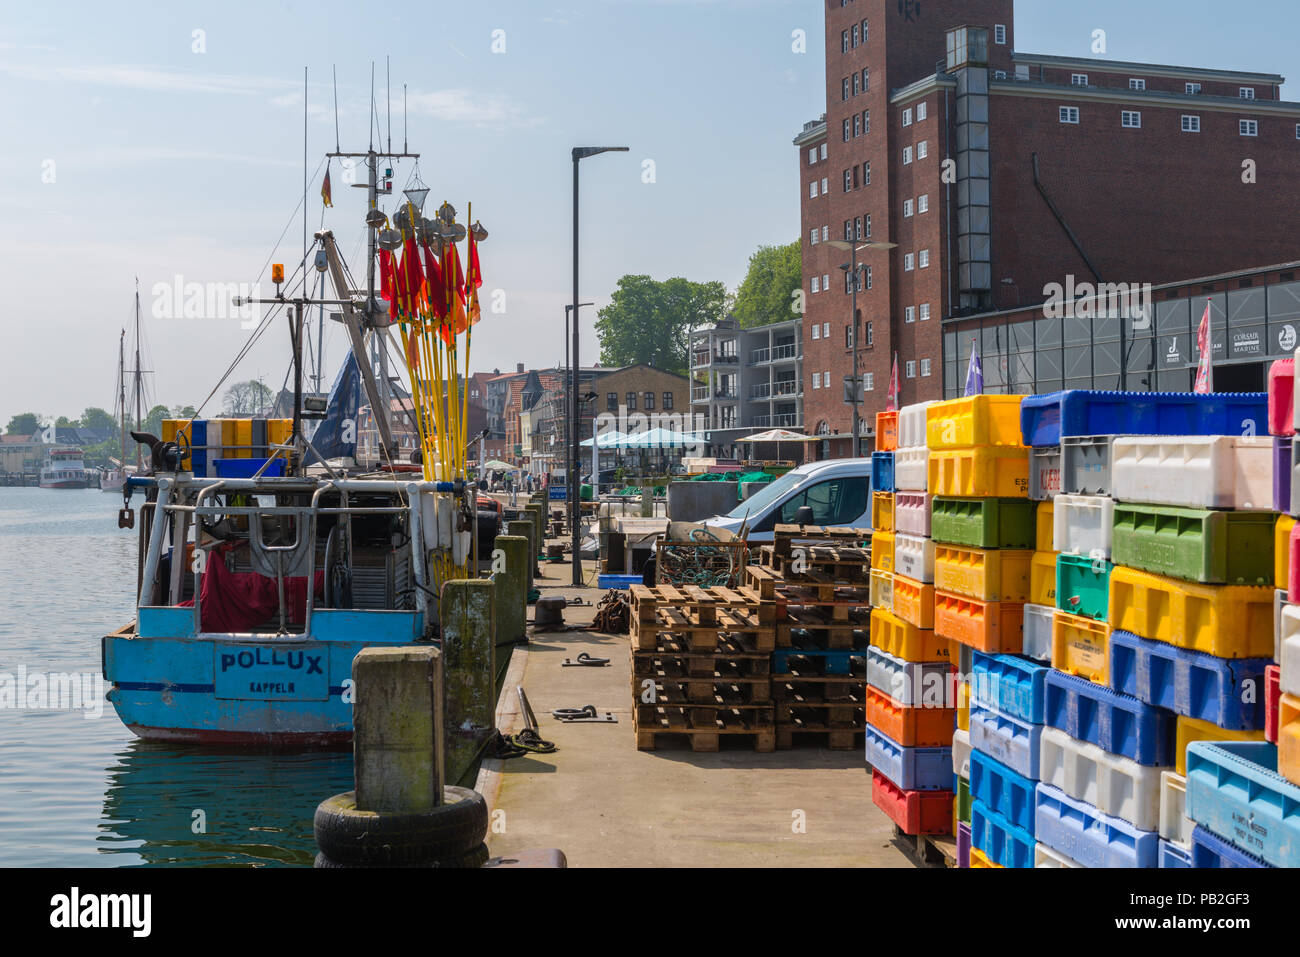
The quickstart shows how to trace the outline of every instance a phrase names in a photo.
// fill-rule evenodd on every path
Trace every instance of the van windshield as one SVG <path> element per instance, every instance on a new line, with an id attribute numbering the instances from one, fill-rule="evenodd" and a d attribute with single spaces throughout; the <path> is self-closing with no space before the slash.
<path id="1" fill-rule="evenodd" d="M 736 508 L 724 517 L 734 519 L 743 519 L 747 516 L 754 517 L 758 516 L 792 490 L 806 476 L 797 472 L 789 472 L 765 486 L 765 487 L 739 504 Z"/>

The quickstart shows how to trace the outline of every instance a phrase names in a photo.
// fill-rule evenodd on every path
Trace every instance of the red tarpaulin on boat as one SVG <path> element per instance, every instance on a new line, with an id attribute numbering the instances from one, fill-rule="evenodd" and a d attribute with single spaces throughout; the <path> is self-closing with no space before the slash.
<path id="1" fill-rule="evenodd" d="M 253 572 L 237 573 L 229 571 L 222 556 L 223 550 L 210 554 L 204 571 L 201 588 L 201 629 L 205 632 L 232 633 L 249 632 L 255 626 L 278 614 L 279 600 L 276 579 Z M 298 625 L 305 620 L 306 596 L 306 577 L 284 578 L 287 623 Z M 323 596 L 324 571 L 317 571 L 314 576 L 316 597 Z M 181 607 L 193 607 L 193 599 L 182 603 Z"/>

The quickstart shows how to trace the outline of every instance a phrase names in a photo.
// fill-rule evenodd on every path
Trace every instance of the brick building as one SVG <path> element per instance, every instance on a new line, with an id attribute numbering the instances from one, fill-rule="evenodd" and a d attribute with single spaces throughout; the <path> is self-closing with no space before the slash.
<path id="1" fill-rule="evenodd" d="M 844 402 L 853 334 L 847 252 L 825 244 L 829 240 L 892 242 L 897 248 L 861 250 L 857 324 L 865 431 L 885 404 L 893 354 L 898 353 L 902 403 L 938 398 L 961 387 L 972 317 L 1035 309 L 1089 285 L 1157 286 L 1246 271 L 1295 259 L 1294 231 L 1300 224 L 1300 105 L 1280 100 L 1281 75 L 1027 54 L 1014 51 L 1014 0 L 826 0 L 827 113 L 794 138 L 799 157 L 806 312 L 803 335 L 806 428 L 827 436 L 822 455 L 848 455 L 852 407 Z M 1028 382 L 1084 381 L 1078 369 L 1038 370 L 1036 345 L 1007 353 L 1030 356 L 1028 363 L 1009 363 L 1005 388 L 1023 389 Z M 1072 331 L 1091 346 L 1120 341 L 1120 321 L 1107 314 Z M 1087 380 L 1101 387 L 1120 371 L 1089 353 Z"/>

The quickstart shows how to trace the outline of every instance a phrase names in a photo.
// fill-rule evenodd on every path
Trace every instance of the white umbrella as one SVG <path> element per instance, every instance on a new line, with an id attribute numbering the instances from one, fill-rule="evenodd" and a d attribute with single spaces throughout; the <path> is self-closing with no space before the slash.
<path id="1" fill-rule="evenodd" d="M 736 442 L 757 443 L 775 442 L 777 446 L 777 455 L 780 456 L 780 442 L 817 442 L 818 438 L 801 433 L 779 428 L 737 439 Z"/>

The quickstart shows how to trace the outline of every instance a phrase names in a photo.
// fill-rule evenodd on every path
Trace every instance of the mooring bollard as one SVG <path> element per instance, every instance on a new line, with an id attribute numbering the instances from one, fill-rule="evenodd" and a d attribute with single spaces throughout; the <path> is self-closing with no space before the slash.
<path id="1" fill-rule="evenodd" d="M 529 503 L 525 509 L 527 516 L 533 520 L 535 527 L 534 543 L 539 555 L 545 550 L 546 536 L 546 519 L 544 507 L 538 503 Z"/>
<path id="2" fill-rule="evenodd" d="M 505 535 L 496 537 L 493 561 L 493 580 L 495 584 L 497 642 L 503 644 L 526 639 L 527 597 L 526 573 L 529 559 L 529 542 L 527 538 L 513 535 Z"/>
<path id="3" fill-rule="evenodd" d="M 443 654 L 436 647 L 422 646 L 365 648 L 353 660 L 354 790 L 330 797 L 317 806 L 313 822 L 318 849 L 316 868 L 388 867 L 479 867 L 489 859 L 485 842 L 489 815 L 484 798 L 473 790 L 444 785 Z"/>
<path id="4" fill-rule="evenodd" d="M 647 486 L 643 488 L 640 501 L 640 517 L 654 517 L 654 498 L 653 487 Z"/>
<path id="5" fill-rule="evenodd" d="M 526 591 L 531 591 L 534 585 L 534 575 L 537 570 L 536 566 L 538 550 L 537 538 L 534 524 L 530 518 L 511 521 L 506 524 L 506 535 L 522 537 L 528 539 L 528 560 L 526 564 Z"/>
<path id="6" fill-rule="evenodd" d="M 447 780 L 458 781 L 472 767 L 486 741 L 495 733 L 496 673 L 494 600 L 496 588 L 492 580 L 459 580 L 447 582 L 441 591 L 442 659 L 445 694 L 444 713 L 445 765 Z"/>

